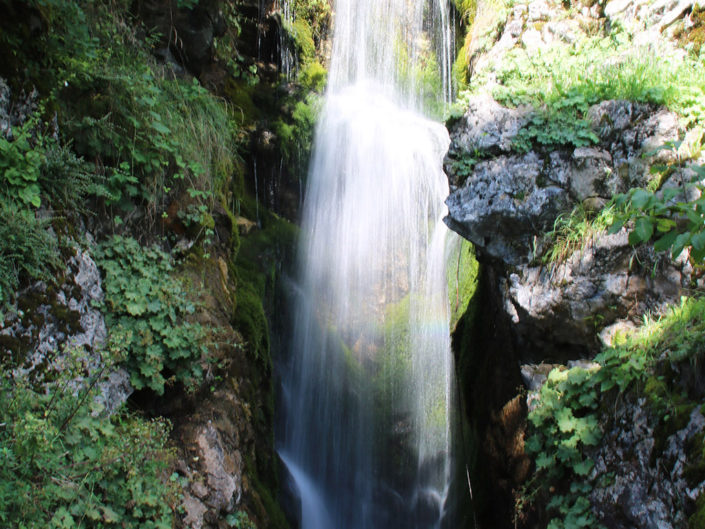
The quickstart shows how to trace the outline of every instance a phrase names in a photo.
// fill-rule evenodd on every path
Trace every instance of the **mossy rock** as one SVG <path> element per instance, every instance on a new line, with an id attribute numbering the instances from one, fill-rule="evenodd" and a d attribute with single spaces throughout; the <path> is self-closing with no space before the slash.
<path id="1" fill-rule="evenodd" d="M 688 520 L 688 529 L 705 529 L 705 494 L 701 493 L 696 502 L 696 511 L 692 514 Z"/>
<path id="2" fill-rule="evenodd" d="M 271 368 L 271 360 L 269 356 L 269 328 L 261 298 L 251 285 L 245 283 L 238 286 L 236 297 L 236 303 L 233 315 L 233 324 L 242 334 L 249 346 L 250 351 L 255 359 L 263 363 L 268 372 Z"/>

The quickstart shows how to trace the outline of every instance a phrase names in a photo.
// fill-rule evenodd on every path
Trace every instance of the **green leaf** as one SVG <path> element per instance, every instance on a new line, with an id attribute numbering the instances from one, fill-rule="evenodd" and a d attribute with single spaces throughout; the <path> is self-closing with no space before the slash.
<path id="1" fill-rule="evenodd" d="M 18 194 L 20 198 L 25 204 L 29 204 L 35 207 L 39 207 L 41 205 L 40 192 L 40 187 L 36 184 L 32 184 L 30 185 L 19 189 Z"/>
<path id="2" fill-rule="evenodd" d="M 696 250 L 701 251 L 705 248 L 705 231 L 701 231 L 692 235 L 690 241 L 692 245 Z"/>
<path id="3" fill-rule="evenodd" d="M 556 421 L 559 428 L 561 432 L 567 433 L 573 431 L 576 426 L 576 420 L 571 411 L 570 408 L 561 408 L 556 414 Z"/>
<path id="4" fill-rule="evenodd" d="M 147 307 L 143 301 L 137 301 L 133 302 L 128 302 L 125 306 L 126 310 L 130 315 L 135 316 L 140 316 L 145 313 Z"/>
<path id="5" fill-rule="evenodd" d="M 152 128 L 156 131 L 162 134 L 167 135 L 171 133 L 171 130 L 166 126 L 160 122 L 158 121 L 153 121 L 151 124 Z"/>
<path id="6" fill-rule="evenodd" d="M 639 209 L 643 209 L 649 202 L 653 195 L 647 191 L 643 189 L 636 189 L 632 194 L 631 199 L 631 203 L 634 208 Z"/>
<path id="7" fill-rule="evenodd" d="M 597 397 L 594 391 L 586 391 L 579 394 L 578 401 L 581 406 L 587 407 L 591 407 L 595 405 L 597 400 Z"/>
<path id="8" fill-rule="evenodd" d="M 527 452 L 532 453 L 537 453 L 541 450 L 542 446 L 541 440 L 538 434 L 534 434 L 527 439 L 525 443 L 525 448 Z"/>
<path id="9" fill-rule="evenodd" d="M 681 253 L 690 240 L 691 234 L 689 231 L 687 231 L 677 236 L 672 246 L 672 257 L 677 258 Z"/>
<path id="10" fill-rule="evenodd" d="M 629 235 L 629 243 L 633 245 L 644 242 L 647 242 L 652 236 L 654 228 L 654 220 L 649 217 L 642 217 L 636 220 L 634 230 Z"/>
<path id="11" fill-rule="evenodd" d="M 111 508 L 108 506 L 101 506 L 101 510 L 103 514 L 103 520 L 107 523 L 111 524 L 120 522 L 121 516 Z"/>
<path id="12" fill-rule="evenodd" d="M 580 462 L 573 465 L 573 469 L 576 474 L 582 476 L 587 476 L 591 471 L 594 466 L 593 460 L 585 459 Z"/>
<path id="13" fill-rule="evenodd" d="M 555 455 L 542 452 L 537 457 L 535 461 L 537 470 L 540 470 L 554 466 L 556 461 L 555 459 Z"/>
<path id="14" fill-rule="evenodd" d="M 657 240 L 654 244 L 654 250 L 659 251 L 665 251 L 671 248 L 679 234 L 676 230 L 673 230 Z"/>

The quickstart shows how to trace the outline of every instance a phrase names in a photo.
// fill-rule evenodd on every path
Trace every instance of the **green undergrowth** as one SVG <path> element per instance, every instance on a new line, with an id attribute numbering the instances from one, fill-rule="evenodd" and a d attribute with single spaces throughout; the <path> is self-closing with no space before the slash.
<path id="1" fill-rule="evenodd" d="M 79 356 L 74 355 L 52 377 L 52 382 L 30 382 L 27 377 L 4 366 L 0 382 L 0 471 L 0 526 L 21 529 L 61 529 L 109 527 L 167 529 L 174 525 L 173 512 L 179 498 L 179 490 L 167 478 L 173 455 L 167 444 L 169 424 L 161 420 L 147 420 L 124 409 L 108 417 L 96 399 L 96 383 L 102 377 L 103 371 L 84 379 L 84 383 L 77 386 L 76 380 L 86 376 Z"/>
<path id="2" fill-rule="evenodd" d="M 48 222 L 37 219 L 33 211 L 20 208 L 15 205 L 6 203 L 0 199 L 0 215 L 3 220 L 0 224 L 0 322 L 2 322 L 4 313 L 14 299 L 17 290 L 21 283 L 25 283 L 31 280 L 50 280 L 52 270 L 59 265 L 59 256 L 57 240 L 46 230 Z"/>
<path id="3" fill-rule="evenodd" d="M 99 216 L 103 225 L 123 225 L 141 232 L 156 232 L 174 224 L 172 215 L 189 228 L 189 222 L 199 229 L 218 199 L 232 193 L 230 180 L 240 162 L 237 151 L 238 128 L 233 118 L 234 108 L 211 94 L 194 79 L 176 79 L 151 56 L 150 47 L 156 40 L 131 14 L 129 2 L 97 2 L 58 0 L 34 0 L 24 3 L 12 2 L 0 27 L 0 40 L 8 49 L 1 71 L 12 87 L 11 108 L 36 87 L 33 111 L 0 140 L 0 205 L 14 233 L 0 239 L 0 305 L 13 302 L 15 291 L 35 279 L 51 280 L 50 271 L 57 258 L 55 235 L 73 223 L 77 214 Z M 27 20 L 33 18 L 41 21 L 31 39 Z M 39 207 L 50 210 L 38 220 L 36 212 Z"/>
<path id="4" fill-rule="evenodd" d="M 287 94 L 282 98 L 280 111 L 272 127 L 277 137 L 283 164 L 295 180 L 305 181 L 314 140 L 315 127 L 321 112 L 323 103 L 323 95 L 327 80 L 327 70 L 316 60 L 308 62 L 301 66 L 298 72 L 293 92 Z"/>
<path id="5" fill-rule="evenodd" d="M 79 72 L 60 97 L 63 109 L 62 127 L 74 140 L 74 146 L 78 153 L 91 160 L 99 160 L 105 181 L 104 201 L 117 215 L 126 216 L 138 206 L 145 206 L 153 223 L 179 192 L 197 191 L 204 202 L 223 186 L 232 169 L 232 161 L 235 156 L 234 131 L 226 105 L 212 96 L 195 81 L 169 80 L 140 48 L 131 49 L 126 45 L 98 59 Z"/>
<path id="6" fill-rule="evenodd" d="M 684 181 L 682 185 L 659 188 L 659 184 L 678 166 L 685 167 L 685 162 L 668 165 L 654 165 L 651 172 L 657 174 L 655 189 L 636 188 L 615 197 L 614 201 L 617 213 L 609 231 L 616 232 L 629 222 L 629 243 L 636 244 L 652 242 L 655 250 L 668 252 L 675 259 L 687 248 L 691 262 L 700 267 L 705 260 L 705 186 L 702 182 L 705 177 L 705 164 L 688 163 L 691 177 L 690 181 Z M 675 149 L 675 145 L 664 147 Z"/>
<path id="7" fill-rule="evenodd" d="M 613 225 L 616 217 L 615 207 L 610 204 L 598 211 L 589 210 L 580 203 L 570 212 L 559 215 L 555 221 L 552 229 L 543 235 L 543 248 L 534 248 L 535 258 L 540 258 L 541 263 L 554 267 L 564 262 L 576 252 L 581 252 L 589 247 Z"/>
<path id="8" fill-rule="evenodd" d="M 213 196 L 225 186 L 236 158 L 237 126 L 232 118 L 233 110 L 222 100 L 213 96 L 194 79 L 176 79 L 166 67 L 158 65 L 150 53 L 159 36 L 150 34 L 131 14 L 129 2 L 97 2 L 58 0 L 31 0 L 22 8 L 14 4 L 2 29 L 12 58 L 3 74 L 14 81 L 13 95 L 39 86 L 40 111 L 47 117 L 56 117 L 60 137 L 71 137 L 70 151 L 90 162 L 82 167 L 83 172 L 73 171 L 73 178 L 89 176 L 88 189 L 117 221 L 136 218 L 152 229 L 169 204 L 181 193 L 197 190 L 199 202 L 212 206 Z M 26 157 L 22 200 L 36 206 L 42 199 L 35 177 L 37 160 Z M 30 16 L 39 16 L 43 24 L 29 46 L 25 46 L 26 19 Z M 25 148 L 24 134 L 20 134 L 14 142 L 16 151 Z M 73 194 L 63 192 L 67 201 Z"/>
<path id="9" fill-rule="evenodd" d="M 197 387 L 202 377 L 200 361 L 207 351 L 206 331 L 200 325 L 187 321 L 195 309 L 182 282 L 178 278 L 170 256 L 155 246 L 144 248 L 135 239 L 116 236 L 100 244 L 94 251 L 95 260 L 104 273 L 105 311 L 111 346 L 117 350 L 123 364 L 129 369 L 131 385 L 137 389 L 148 388 L 160 395 L 164 393 L 165 386 L 180 383 L 189 388 Z"/>
<path id="10" fill-rule="evenodd" d="M 58 263 L 59 242 L 55 234 L 47 230 L 53 220 L 76 211 L 85 211 L 83 201 L 86 196 L 96 191 L 100 184 L 93 180 L 84 161 L 76 156 L 68 145 L 64 145 L 54 137 L 50 125 L 42 119 L 41 108 L 27 116 L 24 123 L 11 127 L 7 134 L 0 137 L 0 211 L 5 222 L 0 227 L 0 307 L 6 307 L 14 300 L 17 289 L 32 280 L 50 280 L 52 270 Z M 36 213 L 41 206 L 47 211 L 40 219 Z"/>
<path id="11" fill-rule="evenodd" d="M 659 457 L 668 436 L 685 427 L 691 411 L 702 403 L 694 383 L 689 388 L 682 376 L 686 366 L 695 367 L 702 362 L 702 344 L 705 339 L 705 298 L 684 298 L 681 304 L 660 318 L 646 319 L 641 327 L 629 334 L 616 336 L 616 344 L 597 355 L 594 366 L 553 369 L 538 394 L 539 399 L 528 415 L 529 429 L 525 449 L 534 458 L 536 469 L 534 477 L 525 485 L 517 504 L 518 512 L 535 505 L 545 505 L 544 515 L 550 529 L 589 527 L 600 527 L 590 507 L 589 494 L 594 489 L 610 482 L 612 476 L 595 472 L 591 454 L 601 442 L 604 429 L 608 427 L 615 407 L 646 397 L 650 422 L 655 428 L 655 447 L 652 457 Z M 699 470 L 705 462 L 704 454 L 702 449 L 689 452 L 685 469 L 691 487 L 705 479 Z"/>
<path id="12" fill-rule="evenodd" d="M 585 117 L 590 106 L 604 100 L 619 99 L 665 106 L 682 117 L 684 126 L 689 128 L 705 122 L 705 89 L 702 81 L 705 77 L 705 59 L 635 45 L 627 33 L 618 29 L 606 36 L 586 37 L 572 44 L 556 44 L 531 53 L 518 47 L 509 51 L 495 71 L 497 81 L 492 94 L 497 101 L 508 106 L 529 105 L 535 109 L 528 124 L 522 128 L 514 141 L 514 148 L 521 153 L 536 147 L 574 146 L 579 147 L 595 144 L 599 140 Z M 477 72 L 465 97 L 482 89 L 487 81 L 486 72 Z"/>

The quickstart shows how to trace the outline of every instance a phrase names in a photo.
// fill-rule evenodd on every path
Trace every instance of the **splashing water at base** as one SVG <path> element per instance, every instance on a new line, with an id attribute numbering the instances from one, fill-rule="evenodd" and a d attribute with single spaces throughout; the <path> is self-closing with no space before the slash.
<path id="1" fill-rule="evenodd" d="M 421 104 L 413 73 L 417 59 L 425 58 L 423 41 L 448 42 L 447 37 L 431 38 L 423 29 L 437 3 L 400 0 L 337 0 L 336 26 L 328 94 L 318 130 L 304 206 L 303 239 L 300 251 L 300 285 L 290 357 L 282 369 L 284 423 L 278 441 L 281 456 L 296 483 L 302 506 L 301 529 L 434 528 L 447 525 L 446 506 L 451 475 L 451 358 L 445 264 L 447 230 L 441 221 L 449 188 L 441 165 L 449 144 L 447 129 L 414 110 Z"/>

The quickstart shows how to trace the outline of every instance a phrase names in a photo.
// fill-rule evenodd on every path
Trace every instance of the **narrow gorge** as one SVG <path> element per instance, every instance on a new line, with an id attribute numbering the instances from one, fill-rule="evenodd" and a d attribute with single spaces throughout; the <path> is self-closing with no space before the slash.
<path id="1" fill-rule="evenodd" d="M 702 296 L 705 253 L 705 7 L 697 0 L 0 0 L 0 354 L 0 528 L 473 529 L 697 529 L 705 527 L 705 301 Z"/>

